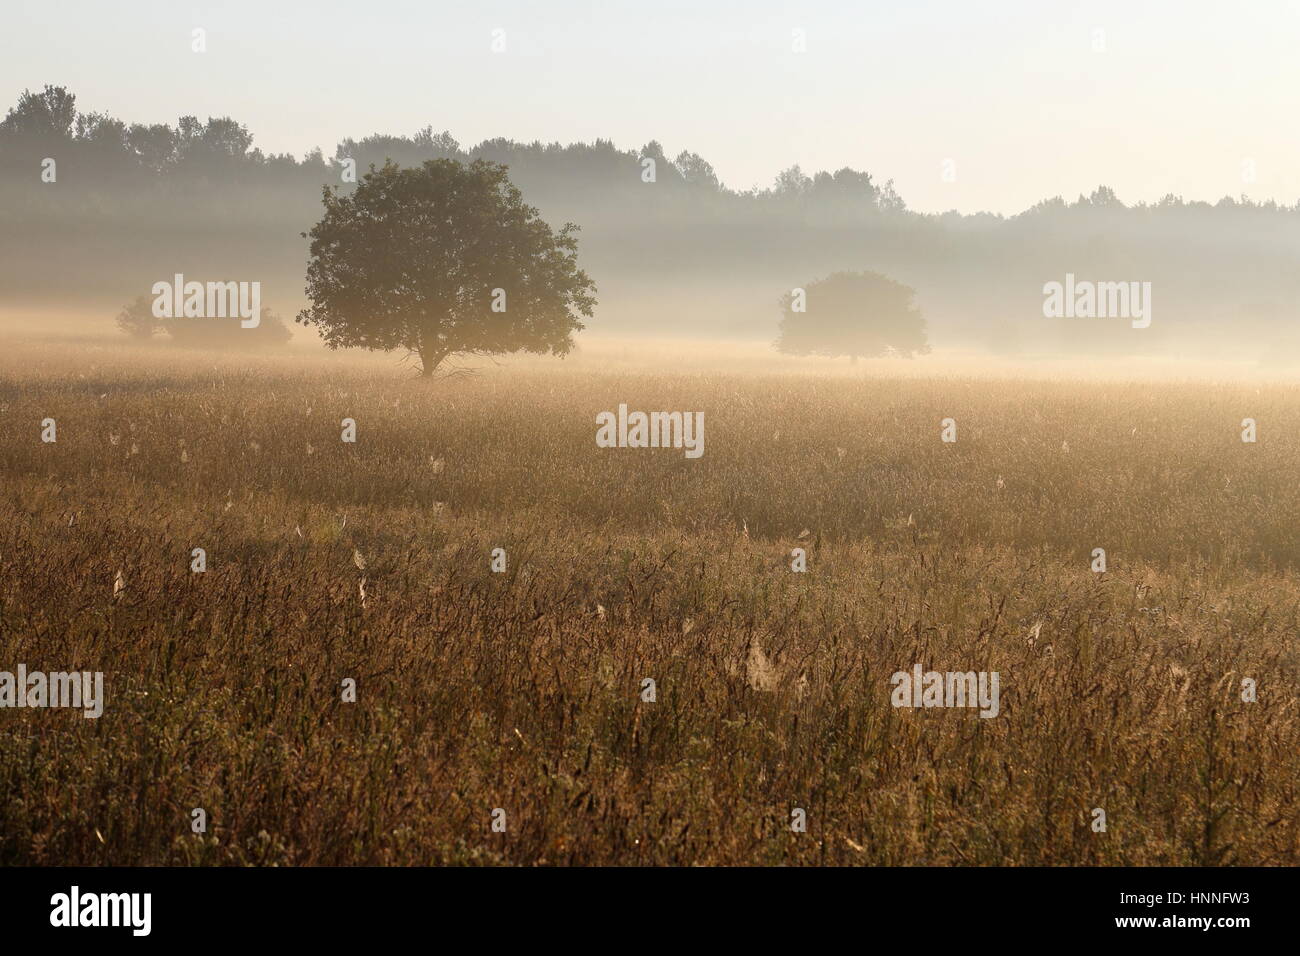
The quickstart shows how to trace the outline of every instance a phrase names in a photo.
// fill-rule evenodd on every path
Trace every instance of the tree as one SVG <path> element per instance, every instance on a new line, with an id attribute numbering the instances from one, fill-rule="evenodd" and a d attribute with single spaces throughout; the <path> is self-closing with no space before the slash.
<path id="1" fill-rule="evenodd" d="M 159 320 L 154 317 L 152 310 L 153 299 L 149 296 L 141 295 L 122 308 L 115 320 L 120 331 L 136 339 L 150 339 L 159 328 Z"/>
<path id="2" fill-rule="evenodd" d="M 240 350 L 261 350 L 285 345 L 292 337 L 292 332 L 281 317 L 269 308 L 261 308 L 258 326 L 244 328 L 241 317 L 188 317 L 156 318 L 153 313 L 153 297 L 141 295 L 122 308 L 115 320 L 119 330 L 136 340 L 150 340 L 158 331 L 166 334 L 175 345 L 193 348 Z"/>
<path id="3" fill-rule="evenodd" d="M 155 174 L 165 172 L 174 159 L 176 148 L 176 134 L 167 124 L 155 124 L 148 126 L 141 124 L 134 124 L 127 129 L 125 137 L 128 148 L 144 168 Z"/>
<path id="4" fill-rule="evenodd" d="M 776 349 L 782 353 L 797 355 L 849 356 L 854 363 L 859 356 L 873 356 L 889 353 L 907 356 L 929 353 L 924 320 L 913 304 L 915 290 L 875 272 L 838 272 L 809 284 L 804 290 L 803 311 L 796 311 L 801 301 L 794 290 L 781 299 L 783 314 Z"/>
<path id="5" fill-rule="evenodd" d="M 682 151 L 673 163 L 684 180 L 689 185 L 703 187 L 711 191 L 719 191 L 721 187 L 715 171 L 711 165 L 696 153 Z"/>
<path id="6" fill-rule="evenodd" d="M 306 293 L 312 305 L 298 314 L 297 322 L 319 327 L 328 348 L 359 347 L 375 350 L 406 349 L 420 358 L 423 376 L 428 376 L 449 356 L 459 354 L 501 354 L 518 351 L 564 355 L 572 349 L 572 334 L 583 327 L 577 316 L 593 316 L 595 285 L 577 265 L 577 227 L 569 222 L 556 233 L 521 196 L 502 165 L 480 159 L 466 165 L 452 159 L 434 159 L 409 169 L 388 162 L 377 172 L 373 166 L 350 195 L 341 195 L 338 187 L 324 187 L 324 218 L 312 229 Z"/>
<path id="7" fill-rule="evenodd" d="M 75 96 L 62 87 L 46 85 L 42 93 L 33 93 L 28 89 L 21 95 L 16 106 L 10 109 L 0 126 L 3 131 L 29 137 L 53 140 L 66 140 L 71 138 L 76 117 Z"/>
<path id="8" fill-rule="evenodd" d="M 282 318 L 271 309 L 263 307 L 260 312 L 259 325 L 245 328 L 240 317 L 175 317 L 158 320 L 158 327 L 169 336 L 173 344 L 187 348 L 244 351 L 261 351 L 286 345 L 293 334 Z"/>
<path id="9" fill-rule="evenodd" d="M 801 168 L 797 164 L 777 174 L 773 191 L 776 195 L 786 197 L 796 197 L 805 193 L 811 188 L 813 180 L 802 172 Z"/>

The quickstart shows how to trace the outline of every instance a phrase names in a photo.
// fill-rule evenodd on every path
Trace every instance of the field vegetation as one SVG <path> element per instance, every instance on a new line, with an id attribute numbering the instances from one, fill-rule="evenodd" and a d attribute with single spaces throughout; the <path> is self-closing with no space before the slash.
<path id="1" fill-rule="evenodd" d="M 104 671 L 107 705 L 97 721 L 71 711 L 0 709 L 0 864 L 877 864 L 1294 865 L 1300 862 L 1300 539 L 1300 388 L 1282 385 L 1130 384 L 884 375 L 761 374 L 524 361 L 423 381 L 389 361 L 227 357 L 146 348 L 10 343 L 0 363 L 0 668 Z M 597 449 L 594 416 L 617 407 L 705 411 L 705 455 L 692 461 L 675 449 Z M 919 663 L 926 669 L 1000 672 L 1001 714 L 892 708 L 890 675 Z M 956 419 L 958 442 L 940 442 L 941 419 Z M 1258 421 L 1259 442 L 1241 442 L 1244 417 Z M 207 810 L 207 833 L 191 832 L 192 809 Z M 507 571 L 489 570 L 491 549 L 506 549 Z M 57 420 L 57 442 L 40 441 L 42 419 Z M 190 572 L 194 547 L 206 549 L 207 572 Z M 807 811 L 807 833 L 791 832 L 792 809 Z M 356 444 L 340 441 L 342 419 L 356 420 Z M 1089 569 L 1093 548 L 1106 549 L 1107 572 Z M 807 550 L 807 573 L 790 570 L 795 547 Z M 1258 701 L 1242 702 L 1242 678 L 1257 682 Z M 1106 810 L 1107 832 L 1092 830 L 1093 808 Z M 340 699 L 346 678 L 357 681 L 356 703 Z M 506 833 L 492 832 L 493 809 L 505 810 Z M 656 701 L 641 700 L 643 679 L 656 681 Z"/>

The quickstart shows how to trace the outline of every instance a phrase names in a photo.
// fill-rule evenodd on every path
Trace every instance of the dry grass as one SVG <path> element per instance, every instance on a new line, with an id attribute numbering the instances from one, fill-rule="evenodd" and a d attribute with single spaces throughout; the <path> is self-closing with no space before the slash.
<path id="1" fill-rule="evenodd" d="M 1300 389 L 1038 383 L 507 368 L 429 386 L 372 363 L 214 361 L 62 346 L 9 348 L 0 371 L 0 667 L 103 670 L 109 702 L 100 720 L 54 710 L 0 710 L 0 862 L 59 864 L 795 863 L 878 864 L 1295 864 L 1300 861 L 1299 562 Z M 596 449 L 594 415 L 617 406 L 706 411 L 706 454 Z M 1000 672 L 1003 714 L 891 708 L 889 676 L 916 663 L 936 669 Z M 1259 444 L 1240 442 L 1241 418 L 1260 421 Z M 39 442 L 39 420 L 57 418 L 58 444 Z M 957 418 L 959 442 L 939 442 L 940 418 Z M 808 574 L 788 570 L 795 545 L 809 549 Z M 209 834 L 190 833 L 191 808 L 208 810 Z M 190 548 L 207 549 L 209 571 L 189 573 Z M 508 573 L 489 573 L 491 548 L 507 549 Z M 357 419 L 357 445 L 339 442 L 341 418 Z M 1240 701 L 1241 677 L 1258 680 L 1258 703 Z M 808 833 L 789 831 L 791 808 L 807 809 Z M 1092 548 L 1107 549 L 1109 572 L 1089 571 Z M 357 679 L 359 702 L 340 702 L 340 681 Z M 1090 830 L 1091 808 L 1106 808 L 1108 832 Z M 490 832 L 492 808 L 507 810 L 507 833 Z M 657 702 L 640 702 L 642 678 L 657 680 Z"/>

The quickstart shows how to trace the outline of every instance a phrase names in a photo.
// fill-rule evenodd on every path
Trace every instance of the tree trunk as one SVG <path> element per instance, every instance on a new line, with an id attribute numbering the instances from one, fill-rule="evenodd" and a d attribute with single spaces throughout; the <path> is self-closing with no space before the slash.
<path id="1" fill-rule="evenodd" d="M 450 354 L 450 350 L 438 350 L 421 346 L 419 353 L 421 364 L 420 376 L 426 378 L 431 377 L 438 366 Z"/>

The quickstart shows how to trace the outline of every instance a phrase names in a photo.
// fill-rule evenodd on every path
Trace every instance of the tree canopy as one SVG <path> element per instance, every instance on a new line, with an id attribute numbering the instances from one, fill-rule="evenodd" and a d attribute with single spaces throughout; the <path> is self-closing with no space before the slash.
<path id="1" fill-rule="evenodd" d="M 311 303 L 296 320 L 319 328 L 328 347 L 359 347 L 377 350 L 406 349 L 419 357 L 423 375 L 430 375 L 449 355 L 496 354 L 518 351 L 564 355 L 572 349 L 572 334 L 584 327 L 578 318 L 593 316 L 595 285 L 577 265 L 577 226 L 568 222 L 556 233 L 522 197 L 502 165 L 481 159 L 468 164 L 437 158 L 410 169 L 388 162 L 364 175 L 353 193 L 344 195 L 335 187 L 324 187 L 324 217 L 307 235 L 311 240 L 306 293 Z"/>
<path id="2" fill-rule="evenodd" d="M 929 352 L 924 319 L 913 303 L 915 290 L 876 272 L 838 272 L 808 284 L 803 290 L 793 290 L 781 299 L 783 313 L 776 348 L 783 353 L 797 355 L 850 356 L 855 362 L 858 357 L 891 354 L 910 356 Z"/>
<path id="3" fill-rule="evenodd" d="M 257 327 L 244 328 L 241 317 L 190 317 L 156 318 L 153 312 L 153 296 L 141 295 L 125 305 L 116 317 L 116 325 L 121 332 L 140 342 L 150 341 L 158 333 L 164 333 L 175 344 L 183 347 L 258 351 L 287 344 L 293 334 L 280 315 L 268 308 L 262 308 Z"/>

